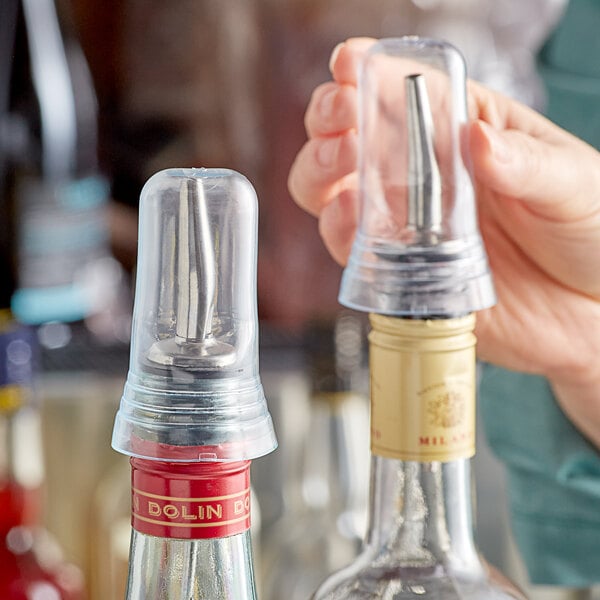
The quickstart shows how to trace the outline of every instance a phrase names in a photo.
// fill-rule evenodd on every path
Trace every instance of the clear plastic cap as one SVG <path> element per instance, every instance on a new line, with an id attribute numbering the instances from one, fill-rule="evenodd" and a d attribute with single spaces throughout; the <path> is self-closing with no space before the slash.
<path id="1" fill-rule="evenodd" d="M 448 43 L 414 37 L 381 40 L 370 49 L 362 63 L 358 77 L 359 117 L 359 187 L 360 213 L 358 229 L 349 260 L 343 275 L 339 299 L 343 305 L 359 310 L 395 316 L 431 316 L 463 314 L 488 307 L 496 302 L 485 250 L 478 231 L 474 191 L 469 169 L 469 152 L 465 130 L 467 119 L 465 63 L 459 52 Z"/>
<path id="2" fill-rule="evenodd" d="M 253 188 L 246 178 L 234 171 L 221 169 L 170 169 L 158 173 L 149 179 L 141 192 L 138 264 L 129 373 L 114 428 L 112 446 L 122 453 L 142 458 L 184 462 L 252 459 L 270 452 L 277 445 L 258 370 L 258 327 L 256 296 L 257 223 L 257 199 Z"/>

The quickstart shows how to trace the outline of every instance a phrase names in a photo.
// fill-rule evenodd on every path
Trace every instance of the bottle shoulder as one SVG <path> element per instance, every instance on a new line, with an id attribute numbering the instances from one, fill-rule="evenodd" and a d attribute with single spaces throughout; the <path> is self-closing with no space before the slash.
<path id="1" fill-rule="evenodd" d="M 483 564 L 479 572 L 461 572 L 440 564 L 421 566 L 400 566 L 379 561 L 377 555 L 367 549 L 352 565 L 332 575 L 325 581 L 311 600 L 375 600 L 379 599 L 394 600 L 429 599 L 434 600 L 525 600 L 525 596 L 506 578 Z"/>

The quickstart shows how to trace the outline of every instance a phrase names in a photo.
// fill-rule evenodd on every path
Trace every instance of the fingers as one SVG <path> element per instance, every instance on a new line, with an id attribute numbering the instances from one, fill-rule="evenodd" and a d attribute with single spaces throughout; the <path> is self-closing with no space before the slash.
<path id="1" fill-rule="evenodd" d="M 335 81 L 341 84 L 347 84 L 356 86 L 357 78 L 358 66 L 362 58 L 367 51 L 377 40 L 370 38 L 351 38 L 335 47 L 332 54 L 329 65 L 330 70 Z"/>
<path id="2" fill-rule="evenodd" d="M 293 163 L 288 180 L 288 188 L 295 201 L 309 213 L 320 216 L 319 227 L 324 243 L 335 260 L 341 264 L 345 264 L 353 242 L 357 221 L 356 169 L 357 154 L 356 125 L 357 120 L 356 97 L 356 86 L 358 65 L 363 55 L 376 40 L 364 38 L 355 38 L 338 45 L 332 54 L 330 68 L 334 81 L 323 84 L 314 91 L 305 116 L 305 126 L 310 139 L 303 147 Z"/>
<path id="3" fill-rule="evenodd" d="M 319 223 L 319 230 L 326 247 L 334 259 L 341 265 L 345 265 L 350 252 L 356 231 L 358 216 L 358 207 L 357 194 L 355 189 L 347 189 L 342 191 L 325 206 L 321 213 Z"/>
<path id="4" fill-rule="evenodd" d="M 306 143 L 297 156 L 292 166 L 288 180 L 288 187 L 292 196 L 299 206 L 314 215 L 318 215 L 326 204 L 343 189 L 348 185 L 346 177 L 354 172 L 356 168 L 357 145 L 355 132 L 351 130 L 339 136 L 313 138 Z"/>
<path id="5" fill-rule="evenodd" d="M 349 85 L 341 85 L 334 82 L 328 82 L 317 87 L 313 93 L 306 112 L 305 125 L 309 137 L 324 136 L 341 133 L 349 129 L 356 128 L 357 121 L 356 100 L 356 88 Z"/>
<path id="6" fill-rule="evenodd" d="M 475 176 L 480 183 L 500 194 L 527 202 L 528 206 L 540 216 L 555 221 L 570 222 L 584 218 L 600 210 L 598 194 L 589 193 L 600 185 L 600 154 L 575 138 L 565 138 L 569 142 L 557 144 L 538 139 L 521 131 L 509 129 L 504 131 L 498 131 L 481 120 L 470 125 L 470 144 Z"/>
<path id="7" fill-rule="evenodd" d="M 511 129 L 521 131 L 534 137 L 552 143 L 560 142 L 564 132 L 545 117 L 533 109 L 507 96 L 492 90 L 477 82 L 468 79 L 467 84 L 467 96 L 470 119 L 479 119 L 489 124 L 496 130 L 506 130 Z"/>
<path id="8" fill-rule="evenodd" d="M 319 215 L 325 206 L 336 196 L 348 187 L 347 177 L 355 171 L 357 158 L 356 123 L 356 71 L 362 55 L 376 41 L 364 38 L 354 38 L 337 46 L 332 54 L 330 66 L 334 80 L 318 87 L 313 94 L 305 118 L 306 128 L 310 139 L 299 152 L 292 166 L 288 180 L 288 189 L 298 205 L 313 215 Z"/>

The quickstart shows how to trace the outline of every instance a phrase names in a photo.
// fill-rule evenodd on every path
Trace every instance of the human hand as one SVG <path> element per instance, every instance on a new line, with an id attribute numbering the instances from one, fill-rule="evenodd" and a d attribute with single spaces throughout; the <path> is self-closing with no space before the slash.
<path id="1" fill-rule="evenodd" d="M 486 246 L 498 296 L 497 306 L 478 314 L 477 334 L 479 358 L 510 369 L 544 375 L 549 379 L 565 412 L 583 432 L 600 447 L 600 244 L 600 153 L 530 109 L 475 83 L 468 82 L 469 122 L 468 131 L 478 203 L 479 226 Z M 319 218 L 319 228 L 324 242 L 338 263 L 345 263 L 353 241 L 357 218 L 356 66 L 373 40 L 353 39 L 337 47 L 330 64 L 333 80 L 315 89 L 304 119 L 309 139 L 299 153 L 289 175 L 289 189 L 298 204 Z"/>

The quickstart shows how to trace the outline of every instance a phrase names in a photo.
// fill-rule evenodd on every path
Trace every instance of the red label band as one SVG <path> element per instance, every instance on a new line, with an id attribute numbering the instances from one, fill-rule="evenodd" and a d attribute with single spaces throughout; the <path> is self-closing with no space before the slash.
<path id="1" fill-rule="evenodd" d="M 223 463 L 166 463 L 133 458 L 131 462 L 132 470 L 132 527 L 142 533 L 159 537 L 187 539 L 200 539 L 226 537 L 247 531 L 250 526 L 250 461 Z"/>

